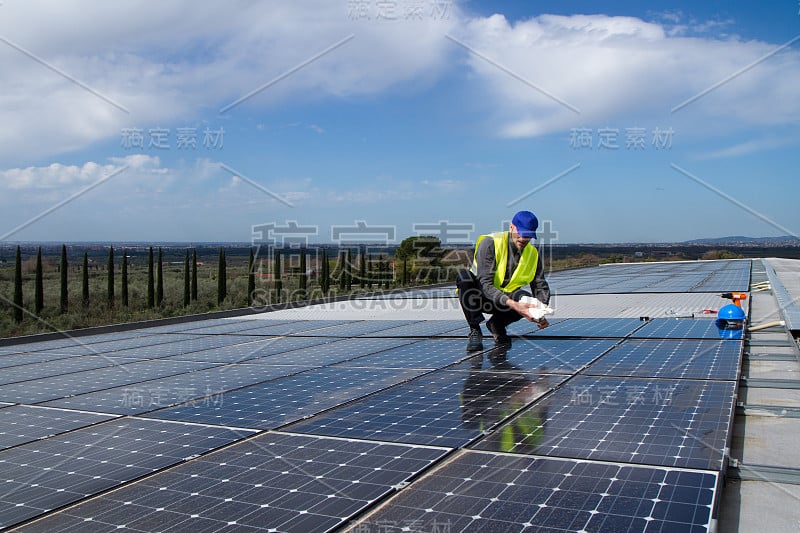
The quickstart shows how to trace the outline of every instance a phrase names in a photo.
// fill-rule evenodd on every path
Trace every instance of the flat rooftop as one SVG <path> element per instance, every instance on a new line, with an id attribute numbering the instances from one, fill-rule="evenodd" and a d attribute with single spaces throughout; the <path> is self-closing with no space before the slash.
<path id="1" fill-rule="evenodd" d="M 465 353 L 467 328 L 452 287 L 425 288 L 229 318 L 209 318 L 88 335 L 19 339 L 0 348 L 0 527 L 21 531 L 395 531 L 706 531 L 797 530 L 800 453 L 795 447 L 800 400 L 798 349 L 794 335 L 799 261 L 765 259 L 606 265 L 550 275 L 555 313 L 547 329 L 522 320 L 508 328 L 514 342 L 510 350 L 497 350 L 487 332 L 482 353 Z M 715 311 L 730 302 L 721 293 L 743 291 L 750 329 L 738 332 L 718 328 Z"/>

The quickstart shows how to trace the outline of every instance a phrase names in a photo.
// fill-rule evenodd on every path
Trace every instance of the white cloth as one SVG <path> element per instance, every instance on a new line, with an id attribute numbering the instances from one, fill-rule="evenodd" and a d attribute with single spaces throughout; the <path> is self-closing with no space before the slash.
<path id="1" fill-rule="evenodd" d="M 525 296 L 520 299 L 521 303 L 530 305 L 527 310 L 530 317 L 534 320 L 540 320 L 546 315 L 551 315 L 555 312 L 550 306 L 544 304 L 536 298 L 529 296 Z"/>

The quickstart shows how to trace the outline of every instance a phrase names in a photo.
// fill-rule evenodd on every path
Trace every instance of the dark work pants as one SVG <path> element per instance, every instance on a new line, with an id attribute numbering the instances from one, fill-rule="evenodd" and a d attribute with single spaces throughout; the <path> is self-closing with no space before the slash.
<path id="1" fill-rule="evenodd" d="M 470 327 L 477 328 L 484 319 L 483 313 L 492 315 L 492 323 L 503 329 L 510 324 L 523 318 L 520 314 L 506 306 L 497 306 L 483 294 L 480 284 L 475 275 L 469 270 L 461 270 L 458 275 L 456 281 L 461 308 Z M 527 293 L 518 289 L 508 296 L 516 300 Z"/>

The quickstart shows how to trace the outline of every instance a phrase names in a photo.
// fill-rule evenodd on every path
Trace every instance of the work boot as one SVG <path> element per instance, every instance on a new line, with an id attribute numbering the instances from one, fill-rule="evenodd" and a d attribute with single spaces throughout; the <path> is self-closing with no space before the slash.
<path id="1" fill-rule="evenodd" d="M 502 347 L 507 349 L 511 347 L 511 338 L 507 334 L 505 327 L 499 327 L 494 324 L 490 318 L 486 324 L 488 329 L 493 335 L 496 347 Z"/>
<path id="2" fill-rule="evenodd" d="M 468 337 L 468 343 L 466 349 L 467 352 L 472 352 L 481 351 L 483 348 L 482 337 L 482 333 L 479 326 L 476 328 L 471 328 Z"/>

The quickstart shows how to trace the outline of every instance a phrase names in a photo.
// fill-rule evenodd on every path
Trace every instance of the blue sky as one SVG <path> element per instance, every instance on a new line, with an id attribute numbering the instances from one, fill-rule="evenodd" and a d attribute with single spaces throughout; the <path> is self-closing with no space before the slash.
<path id="1" fill-rule="evenodd" d="M 311 242 L 334 242 L 341 233 L 372 235 L 370 228 L 395 228 L 384 237 L 394 243 L 438 225 L 453 228 L 443 239 L 465 243 L 506 223 L 517 209 L 528 209 L 550 223 L 555 242 L 662 242 L 731 235 L 761 236 L 800 235 L 797 179 L 800 112 L 800 3 L 582 1 L 328 0 L 241 2 L 61 2 L 4 0 L 0 5 L 0 121 L 0 235 L 4 241 L 249 241 L 264 228 L 301 227 Z"/>

